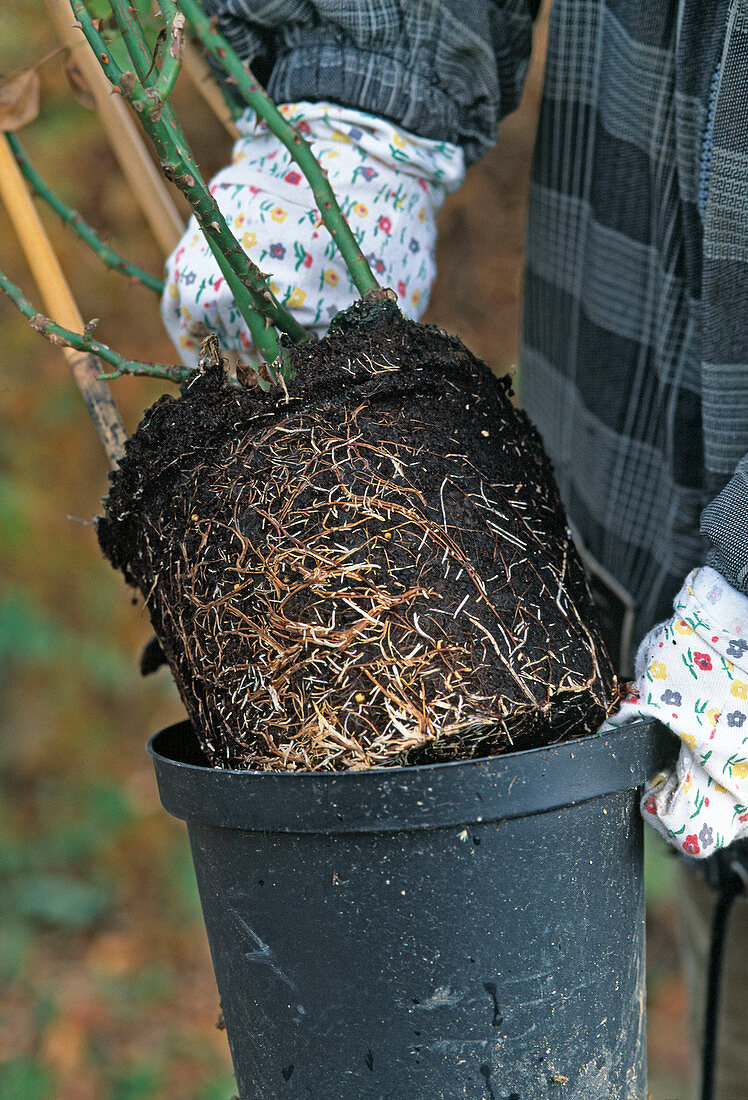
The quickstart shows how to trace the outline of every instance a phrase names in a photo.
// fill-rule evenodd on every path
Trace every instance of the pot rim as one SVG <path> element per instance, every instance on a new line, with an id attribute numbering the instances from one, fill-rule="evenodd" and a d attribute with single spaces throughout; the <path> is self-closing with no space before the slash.
<path id="1" fill-rule="evenodd" d="M 200 752 L 191 724 L 184 720 L 155 733 L 146 746 L 154 762 L 162 806 L 171 814 L 189 823 L 240 830 L 305 833 L 383 832 L 481 824 L 543 812 L 634 789 L 673 759 L 677 742 L 672 733 L 655 720 L 641 720 L 613 730 L 554 745 L 477 759 L 407 767 L 375 768 L 338 773 L 241 771 L 213 768 L 197 762 Z"/>

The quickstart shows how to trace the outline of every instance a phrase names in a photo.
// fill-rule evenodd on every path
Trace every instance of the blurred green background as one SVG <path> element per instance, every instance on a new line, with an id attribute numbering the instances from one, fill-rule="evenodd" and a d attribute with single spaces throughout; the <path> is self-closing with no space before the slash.
<path id="1" fill-rule="evenodd" d="M 91 522 L 107 489 L 107 465 L 60 351 L 37 336 L 5 297 L 0 299 L 0 1014 L 0 1096 L 5 1100 L 228 1100 L 234 1089 L 225 1035 L 216 1028 L 218 1006 L 184 829 L 160 810 L 145 742 L 153 732 L 183 715 L 166 671 L 143 681 L 137 671 L 137 656 L 151 634 L 141 604 L 100 556 Z M 439 280 L 427 318 L 458 334 L 499 373 L 516 363 L 526 191 L 542 64 L 545 21 L 539 21 L 535 57 L 521 110 L 503 124 L 498 148 L 470 170 L 465 187 L 449 201 L 440 218 Z M 32 160 L 54 189 L 117 249 L 157 275 L 163 261 L 109 149 L 95 115 L 73 97 L 63 74 L 63 53 L 43 64 L 40 115 L 19 134 Z M 658 841 L 648 841 L 650 1069 L 653 1100 L 686 1100 L 691 1095 L 682 988 L 676 969 L 671 892 L 673 862 Z M 172 362 L 176 357 L 161 327 L 156 296 L 103 267 L 54 215 L 41 211 L 84 318 L 100 317 L 97 337 L 135 358 Z M 0 10 L 0 75 L 36 64 L 57 46 L 42 0 L 3 0 Z M 206 176 L 228 159 L 230 141 L 186 80 L 180 79 L 175 98 Z M 161 385 L 124 378 L 112 387 L 129 431 L 161 391 Z M 0 265 L 37 305 L 38 295 L 4 212 L 0 208 Z"/>

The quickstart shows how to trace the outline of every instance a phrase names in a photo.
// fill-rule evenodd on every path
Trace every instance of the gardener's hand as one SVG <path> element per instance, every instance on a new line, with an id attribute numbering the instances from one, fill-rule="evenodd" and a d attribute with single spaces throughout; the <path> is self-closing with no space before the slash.
<path id="1" fill-rule="evenodd" d="M 464 156 L 457 146 L 416 137 L 377 117 L 355 110 L 324 103 L 281 105 L 283 115 L 310 142 L 363 251 L 381 284 L 395 289 L 404 313 L 417 320 L 424 311 L 435 275 L 435 215 L 447 193 L 456 189 L 464 177 Z M 357 297 L 353 283 L 320 218 L 310 188 L 283 145 L 250 111 L 238 123 L 243 136 L 234 145 L 232 164 L 215 177 L 209 186 L 237 239 L 262 271 L 270 274 L 269 287 L 306 328 L 321 336 L 333 316 Z M 178 248 L 167 261 L 165 293 L 161 303 L 165 324 L 186 365 L 196 366 L 200 341 L 210 330 L 217 333 L 224 347 L 252 356 L 252 342 L 221 273 L 193 217 Z"/>
<path id="2" fill-rule="evenodd" d="M 643 717 L 654 717 L 671 728 L 681 741 L 679 757 L 672 770 L 660 773 L 646 784 L 642 801 L 643 816 L 675 847 L 690 856 L 705 857 L 748 833 L 748 598 L 734 590 L 715 570 L 707 567 L 692 571 L 674 602 L 675 616 L 654 629 L 643 641 L 636 658 L 636 677 L 632 691 L 618 712 L 602 726 L 603 731 Z"/>

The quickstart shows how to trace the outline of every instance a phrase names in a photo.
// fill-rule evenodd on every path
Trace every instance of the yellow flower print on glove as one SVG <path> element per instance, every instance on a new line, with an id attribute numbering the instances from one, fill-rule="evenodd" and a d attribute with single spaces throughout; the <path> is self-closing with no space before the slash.
<path id="1" fill-rule="evenodd" d="M 289 308 L 297 308 L 302 306 L 306 298 L 306 294 L 300 287 L 294 287 L 291 293 L 285 303 Z"/>
<path id="2" fill-rule="evenodd" d="M 748 684 L 741 680 L 735 679 L 733 682 L 731 690 L 731 695 L 743 700 L 748 699 Z"/>

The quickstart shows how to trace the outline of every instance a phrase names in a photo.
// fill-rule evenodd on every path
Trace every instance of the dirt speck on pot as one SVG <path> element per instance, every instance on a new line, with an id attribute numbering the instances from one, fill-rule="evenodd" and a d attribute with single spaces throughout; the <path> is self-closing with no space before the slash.
<path id="1" fill-rule="evenodd" d="M 616 701 L 618 692 L 547 459 L 535 430 L 511 402 L 507 380 L 499 380 L 455 338 L 405 320 L 391 304 L 381 303 L 341 313 L 326 339 L 289 350 L 297 374 L 287 390 L 238 389 L 218 370 L 194 376 L 178 400 L 164 396 L 148 411 L 115 475 L 98 532 L 103 551 L 145 597 L 154 628 L 209 761 L 218 766 L 272 770 L 332 770 L 444 761 L 532 747 L 593 731 Z"/>

